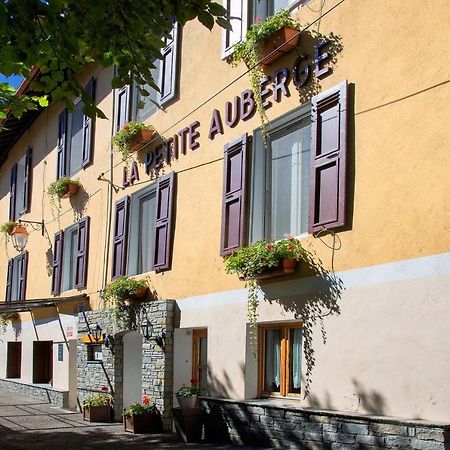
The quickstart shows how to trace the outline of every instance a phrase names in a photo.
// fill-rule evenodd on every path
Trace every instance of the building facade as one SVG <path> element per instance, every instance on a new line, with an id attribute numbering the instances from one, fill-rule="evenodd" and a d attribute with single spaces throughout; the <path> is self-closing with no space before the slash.
<path id="1" fill-rule="evenodd" d="M 84 396 L 108 386 L 116 396 L 116 413 L 148 392 L 156 401 L 169 428 L 173 393 L 193 377 L 201 380 L 205 406 L 212 414 L 237 414 L 242 420 L 225 434 L 235 441 L 246 442 L 263 430 L 270 444 L 283 443 L 272 415 L 261 413 L 275 408 L 283 419 L 304 409 L 310 424 L 312 411 L 330 411 L 290 439 L 308 441 L 304 434 L 320 425 L 316 440 L 327 442 L 325 422 L 338 443 L 339 429 L 356 445 L 358 434 L 372 435 L 362 417 L 377 416 L 381 430 L 370 445 L 388 446 L 392 434 L 406 447 L 421 444 L 421 418 L 438 437 L 428 440 L 443 449 L 450 416 L 450 350 L 448 291 L 450 283 L 449 182 L 449 74 L 446 47 L 435 48 L 447 39 L 450 8 L 444 0 L 433 2 L 433 10 L 422 2 L 335 0 L 302 1 L 279 6 L 276 2 L 229 2 L 234 32 L 214 28 L 211 32 L 196 22 L 175 26 L 154 72 L 161 91 L 142 98 L 134 86 L 111 91 L 113 71 L 90 65 L 79 77 L 108 119 L 93 121 L 83 115 L 81 101 L 71 113 L 57 103 L 18 122 L 8 118 L 1 142 L 0 191 L 1 223 L 19 219 L 31 221 L 26 249 L 19 254 L 5 236 L 6 251 L 0 259 L 0 292 L 6 293 L 1 311 L 9 317 L 0 347 L 0 386 L 22 392 L 51 393 L 59 403 L 75 407 Z M 231 45 L 243 38 L 249 25 L 276 12 L 282 6 L 290 8 L 302 27 L 297 47 L 264 69 L 260 88 L 268 123 L 263 131 L 245 66 L 232 67 L 227 60 Z M 259 281 L 256 335 L 247 318 L 248 291 L 244 281 L 224 271 L 224 255 L 258 240 L 280 240 L 286 234 L 299 237 L 311 256 L 293 275 Z M 148 280 L 152 299 L 137 311 L 153 323 L 153 334 L 145 340 L 139 327 L 118 327 L 104 309 L 101 292 L 113 278 L 124 275 Z M 159 136 L 124 162 L 111 145 L 112 137 L 131 119 L 151 124 Z M 45 192 L 50 183 L 63 176 L 78 179 L 83 187 L 73 196 L 53 206 Z M 362 433 L 334 428 L 333 417 L 353 421 Z M 98 323 L 107 341 L 85 342 Z"/>

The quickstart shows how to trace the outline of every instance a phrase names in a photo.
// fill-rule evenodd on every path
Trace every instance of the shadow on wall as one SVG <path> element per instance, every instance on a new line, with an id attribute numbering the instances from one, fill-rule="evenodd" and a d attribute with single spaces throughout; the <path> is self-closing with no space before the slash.
<path id="1" fill-rule="evenodd" d="M 212 367 L 208 367 L 208 388 L 207 395 L 209 396 L 223 398 L 232 398 L 236 396 L 236 393 L 233 387 L 238 384 L 235 375 L 232 379 L 229 375 L 226 370 L 222 370 L 219 375 Z M 245 379 L 245 365 L 242 361 L 239 366 L 241 382 L 244 383 Z"/>
<path id="2" fill-rule="evenodd" d="M 325 269 L 320 259 L 310 251 L 306 251 L 305 259 L 301 267 L 300 276 L 294 285 L 290 283 L 286 290 L 278 284 L 269 284 L 260 286 L 264 299 L 270 303 L 276 302 L 287 312 L 291 313 L 295 319 L 303 321 L 303 350 L 306 363 L 304 397 L 309 395 L 312 378 L 312 372 L 315 365 L 315 354 L 313 344 L 313 338 L 314 328 L 320 327 L 323 343 L 326 344 L 327 337 L 324 320 L 328 316 L 340 314 L 339 300 L 344 289 L 343 281 L 332 272 Z"/>

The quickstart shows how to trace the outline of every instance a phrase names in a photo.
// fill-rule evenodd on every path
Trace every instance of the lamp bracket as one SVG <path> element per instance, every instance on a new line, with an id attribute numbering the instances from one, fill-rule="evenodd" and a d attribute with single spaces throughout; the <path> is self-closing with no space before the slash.
<path id="1" fill-rule="evenodd" d="M 40 230 L 42 235 L 43 236 L 44 236 L 45 228 L 44 220 L 43 219 L 40 221 L 32 221 L 20 219 L 18 219 L 17 222 L 21 224 L 25 224 L 25 226 L 29 224 L 34 231 Z"/>

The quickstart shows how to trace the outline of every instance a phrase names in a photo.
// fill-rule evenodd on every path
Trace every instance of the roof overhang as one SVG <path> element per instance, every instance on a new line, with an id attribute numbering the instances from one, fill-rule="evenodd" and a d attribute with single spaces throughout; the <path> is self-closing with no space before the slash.
<path id="1" fill-rule="evenodd" d="M 63 303 L 74 302 L 85 303 L 89 298 L 86 293 L 74 296 L 68 297 L 42 298 L 43 299 L 31 299 L 23 301 L 18 301 L 6 302 L 0 303 L 0 314 L 12 314 L 22 312 L 32 311 L 33 309 L 51 307 L 56 307 Z"/>

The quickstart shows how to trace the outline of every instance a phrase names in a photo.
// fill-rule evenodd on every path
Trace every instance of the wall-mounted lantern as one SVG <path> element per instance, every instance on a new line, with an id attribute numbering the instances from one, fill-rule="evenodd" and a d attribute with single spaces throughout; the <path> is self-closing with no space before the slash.
<path id="1" fill-rule="evenodd" d="M 29 234 L 26 228 L 26 225 L 29 224 L 32 226 L 33 230 L 41 230 L 42 236 L 44 236 L 45 227 L 43 219 L 41 222 L 32 221 L 28 221 L 19 219 L 17 225 L 13 229 L 11 233 L 11 238 L 13 246 L 18 252 L 22 252 L 25 248 L 27 244 Z"/>
<path id="2" fill-rule="evenodd" d="M 96 343 L 99 343 L 102 339 L 103 338 L 102 329 L 98 323 L 97 323 L 95 328 L 93 331 L 93 337 Z"/>
<path id="3" fill-rule="evenodd" d="M 146 317 L 146 318 L 142 320 L 141 325 L 142 334 L 143 334 L 145 340 L 154 340 L 157 344 L 157 345 L 163 349 L 164 349 L 165 345 L 165 338 L 166 336 L 164 332 L 160 333 L 162 334 L 157 336 L 153 337 L 153 326 L 150 320 Z"/>

